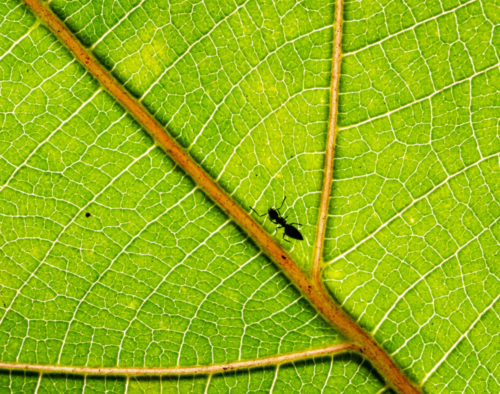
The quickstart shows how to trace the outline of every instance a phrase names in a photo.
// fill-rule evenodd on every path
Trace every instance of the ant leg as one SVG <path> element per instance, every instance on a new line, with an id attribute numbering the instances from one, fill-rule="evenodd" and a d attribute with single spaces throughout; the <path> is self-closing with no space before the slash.
<path id="1" fill-rule="evenodd" d="M 283 238 L 285 241 L 290 243 L 290 241 L 285 238 L 285 234 L 286 235 L 284 231 L 283 236 Z"/>
<path id="2" fill-rule="evenodd" d="M 265 216 L 267 213 L 262 214 L 262 215 L 257 212 L 254 208 L 250 207 L 250 209 L 256 213 L 259 217 Z"/>
<path id="3" fill-rule="evenodd" d="M 286 199 L 286 196 L 285 196 L 280 207 L 276 209 L 277 212 L 281 214 L 280 211 L 283 206 Z"/>
<path id="4" fill-rule="evenodd" d="M 302 224 L 298 223 L 288 223 L 291 225 L 297 225 L 302 226 Z"/>

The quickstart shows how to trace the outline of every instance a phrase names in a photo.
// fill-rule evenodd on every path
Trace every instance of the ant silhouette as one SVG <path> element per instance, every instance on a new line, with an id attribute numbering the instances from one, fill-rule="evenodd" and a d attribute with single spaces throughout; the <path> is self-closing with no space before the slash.
<path id="1" fill-rule="evenodd" d="M 290 242 L 284 237 L 286 236 L 298 240 L 304 240 L 302 235 L 297 228 L 294 227 L 294 225 L 302 225 L 299 223 L 287 223 L 286 216 L 282 216 L 280 210 L 284 204 L 286 197 L 285 196 L 280 207 L 278 208 L 269 208 L 267 212 L 263 214 L 259 214 L 254 208 L 249 208 L 252 210 L 260 217 L 268 215 L 271 222 L 277 225 L 277 229 L 280 228 L 284 228 L 283 239 L 288 242 Z"/>

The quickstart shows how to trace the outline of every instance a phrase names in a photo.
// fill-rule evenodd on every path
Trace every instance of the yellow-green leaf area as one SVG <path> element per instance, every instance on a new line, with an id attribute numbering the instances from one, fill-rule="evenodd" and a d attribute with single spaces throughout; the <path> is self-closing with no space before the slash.
<path id="1" fill-rule="evenodd" d="M 318 314 L 296 287 L 154 142 L 21 1 L 7 0 L 0 10 L 0 143 L 0 356 L 3 361 L 84 366 L 194 366 L 273 356 L 344 342 L 344 338 Z M 498 12 L 493 1 L 381 1 L 345 1 L 338 130 L 321 277 L 329 291 L 349 315 L 387 351 L 399 368 L 426 392 L 498 392 L 498 245 L 500 237 L 500 140 L 498 136 L 499 70 Z M 334 2 L 314 1 L 161 2 L 132 0 L 52 1 L 48 5 L 89 51 L 143 105 L 232 198 L 250 212 L 250 206 L 265 216 L 252 215 L 309 274 L 316 230 L 329 114 Z M 59 376 L 3 372 L 0 376 L 0 391 L 27 392 L 137 391 L 154 392 L 285 392 L 380 392 L 385 385 L 368 363 L 352 354 L 303 360 L 290 364 L 212 375 L 144 379 Z M 270 207 L 278 207 L 286 196 L 282 211 L 290 222 L 298 222 L 305 241 L 287 242 L 265 214 Z"/>

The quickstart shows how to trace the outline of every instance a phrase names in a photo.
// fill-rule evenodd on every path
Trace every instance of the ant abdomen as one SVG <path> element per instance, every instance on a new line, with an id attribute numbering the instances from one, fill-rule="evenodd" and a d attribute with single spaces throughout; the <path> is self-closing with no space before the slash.
<path id="1" fill-rule="evenodd" d="M 283 240 L 284 239 L 289 242 L 285 237 L 286 236 L 298 240 L 303 240 L 303 236 L 300 232 L 294 225 L 301 225 L 298 223 L 287 223 L 286 217 L 281 215 L 280 210 L 285 202 L 286 196 L 285 196 L 281 205 L 279 208 L 269 208 L 267 213 L 271 222 L 277 225 L 277 228 L 284 228 Z M 261 215 L 253 208 L 250 209 L 257 213 L 257 215 L 262 216 L 266 215 L 265 213 Z"/>

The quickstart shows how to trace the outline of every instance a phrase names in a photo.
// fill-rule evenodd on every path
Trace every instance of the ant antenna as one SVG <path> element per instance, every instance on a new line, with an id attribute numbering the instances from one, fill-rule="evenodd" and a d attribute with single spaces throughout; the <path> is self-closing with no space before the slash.
<path id="1" fill-rule="evenodd" d="M 286 199 L 286 196 L 285 196 L 280 207 L 279 209 L 278 207 L 279 211 L 282 207 Z"/>
<path id="2" fill-rule="evenodd" d="M 265 216 L 267 213 L 266 211 L 263 215 L 262 213 L 262 215 L 257 212 L 253 207 L 250 207 L 250 209 L 256 213 L 259 217 Z"/>

